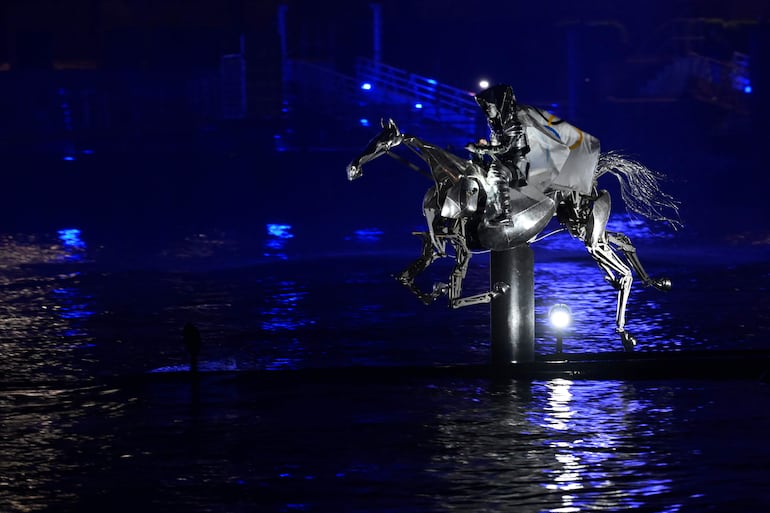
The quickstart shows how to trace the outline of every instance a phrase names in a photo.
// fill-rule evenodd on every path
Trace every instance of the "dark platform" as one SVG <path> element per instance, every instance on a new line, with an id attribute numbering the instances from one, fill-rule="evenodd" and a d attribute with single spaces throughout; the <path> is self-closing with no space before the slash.
<path id="1" fill-rule="evenodd" d="M 464 379 L 471 378 L 541 380 L 559 378 L 571 379 L 608 380 L 704 379 L 709 380 L 742 379 L 770 382 L 770 350 L 710 351 L 698 351 L 633 353 L 617 352 L 551 355 L 538 357 L 534 362 L 513 364 L 497 367 L 486 365 L 388 366 L 371 366 L 297 369 L 293 370 L 211 371 L 195 374 L 183 371 L 148 373 L 140 380 L 147 383 L 173 383 L 214 380 L 218 382 L 257 383 L 364 383 L 369 382 L 394 383 L 415 379 Z"/>

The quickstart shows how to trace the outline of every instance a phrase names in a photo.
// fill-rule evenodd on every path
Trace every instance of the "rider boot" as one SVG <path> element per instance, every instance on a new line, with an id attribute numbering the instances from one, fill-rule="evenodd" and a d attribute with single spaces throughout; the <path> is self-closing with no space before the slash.
<path id="1" fill-rule="evenodd" d="M 488 182 L 492 191 L 494 192 L 494 204 L 496 213 L 490 222 L 494 224 L 500 224 L 510 222 L 511 208 L 511 203 L 509 186 L 511 179 L 511 174 L 509 170 L 498 163 L 494 162 L 490 166 L 487 176 Z"/>
<path id="2" fill-rule="evenodd" d="M 516 163 L 517 177 L 517 183 L 514 185 L 517 187 L 525 187 L 528 183 L 529 171 L 530 165 L 528 160 L 525 155 L 520 155 Z"/>

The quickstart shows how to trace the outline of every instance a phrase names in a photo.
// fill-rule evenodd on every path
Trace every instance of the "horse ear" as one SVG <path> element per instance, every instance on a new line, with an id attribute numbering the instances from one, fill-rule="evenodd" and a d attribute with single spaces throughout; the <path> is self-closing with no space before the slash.
<path id="1" fill-rule="evenodd" d="M 392 118 L 389 118 L 388 123 L 388 128 L 390 128 L 394 131 L 396 135 L 400 135 L 400 132 L 398 128 Z"/>
<path id="2" fill-rule="evenodd" d="M 380 124 L 383 129 L 386 128 L 386 123 L 384 118 L 381 118 L 381 122 Z M 392 122 L 391 118 L 390 120 L 389 118 L 389 122 Z"/>

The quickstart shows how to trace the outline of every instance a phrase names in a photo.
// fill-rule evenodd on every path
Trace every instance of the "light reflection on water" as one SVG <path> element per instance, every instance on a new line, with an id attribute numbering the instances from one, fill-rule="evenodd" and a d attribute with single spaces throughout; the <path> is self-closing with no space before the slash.
<path id="1" fill-rule="evenodd" d="M 443 449 L 431 463 L 450 480 L 452 489 L 462 490 L 461 497 L 480 511 L 495 511 L 496 505 L 513 500 L 527 511 L 571 512 L 576 511 L 623 511 L 630 508 L 653 507 L 655 511 L 676 511 L 678 504 L 667 504 L 673 481 L 666 473 L 667 467 L 678 465 L 680 456 L 659 451 L 655 436 L 664 432 L 671 413 L 661 414 L 655 410 L 656 402 L 640 396 L 635 386 L 617 382 L 574 382 L 560 380 L 465 390 L 472 402 L 438 416 L 439 434 L 436 439 Z M 487 486 L 476 488 L 468 485 L 475 480 L 485 481 Z M 654 432 L 647 427 L 659 423 Z"/>
<path id="2" fill-rule="evenodd" d="M 701 510 L 723 496 L 759 497 L 759 469 L 766 460 L 767 394 L 753 383 L 647 384 L 563 380 L 498 384 L 472 380 L 321 385 L 314 383 L 234 385 L 214 378 L 198 390 L 183 383 L 147 385 L 131 377 L 157 367 L 179 370 L 186 359 L 180 343 L 181 326 L 191 319 L 204 334 L 203 369 L 277 369 L 330 366 L 485 362 L 488 355 L 488 309 L 484 305 L 452 312 L 444 303 L 424 307 L 390 276 L 408 264 L 411 254 L 383 256 L 371 253 L 354 257 L 293 261 L 288 247 L 281 249 L 288 258 L 235 268 L 219 261 L 198 269 L 121 270 L 103 262 L 66 258 L 71 250 L 55 236 L 4 238 L 0 248 L 0 408 L 0 510 L 64 511 L 113 510 L 174 511 L 247 511 L 262 503 L 265 511 L 480 511 Z M 691 302 L 718 309 L 729 326 L 757 311 L 765 317 L 745 330 L 766 341 L 767 298 L 755 297 L 752 306 L 734 304 L 736 291 L 768 286 L 766 264 L 743 271 L 673 269 L 675 282 L 700 285 L 664 293 L 636 288 L 629 306 L 629 328 L 643 340 L 641 349 L 724 348 L 733 340 L 731 329 L 691 339 L 692 327 L 710 321 Z M 553 335 L 543 321 L 549 306 L 560 301 L 571 306 L 576 321 L 564 344 L 567 352 L 619 350 L 612 333 L 615 297 L 588 256 L 579 252 L 538 259 L 536 273 L 538 352 L 550 352 Z M 489 270 L 481 256 L 469 272 L 469 289 L 485 286 Z M 123 376 L 121 388 L 85 385 L 99 372 Z M 739 468 L 729 466 L 736 449 L 742 456 Z M 196 252 L 202 259 L 229 252 Z"/>
<path id="3" fill-rule="evenodd" d="M 268 332 L 292 331 L 302 327 L 311 326 L 315 322 L 311 319 L 302 317 L 298 311 L 302 301 L 308 294 L 298 282 L 288 280 L 278 282 L 271 294 L 266 295 L 267 304 L 263 312 L 262 329 Z"/>
<path id="4" fill-rule="evenodd" d="M 556 381 L 490 383 L 484 380 L 397 380 L 392 383 L 323 384 L 319 383 L 283 383 L 277 386 L 206 381 L 197 389 L 185 383 L 132 386 L 123 391 L 99 387 L 87 389 L 13 390 L 0 397 L 0 405 L 11 414 L 0 423 L 0 449 L 9 457 L 0 462 L 0 505 L 10 499 L 30 511 L 135 511 L 248 511 L 256 505 L 267 512 L 301 509 L 329 512 L 346 511 L 524 511 L 699 511 L 728 504 L 735 494 L 759 499 L 762 489 L 743 485 L 743 471 L 760 472 L 768 449 L 757 446 L 757 459 L 742 460 L 742 471 L 724 464 L 735 423 L 754 418 L 754 424 L 743 424 L 750 444 L 762 441 L 769 419 L 750 407 L 739 409 L 729 406 L 731 397 L 751 392 L 761 402 L 770 398 L 746 383 L 630 383 L 615 381 Z M 727 426 L 720 421 L 726 407 L 733 417 Z M 142 393 L 141 401 L 127 390 Z"/>
<path id="5" fill-rule="evenodd" d="M 666 448 L 669 427 L 677 413 L 671 405 L 673 389 L 641 386 L 615 381 L 573 381 L 557 379 L 546 381 L 465 389 L 465 405 L 439 415 L 436 441 L 442 448 L 434 458 L 430 467 L 450 480 L 452 489 L 461 490 L 462 500 L 474 505 L 478 511 L 495 511 L 495 506 L 515 497 L 519 504 L 530 504 L 526 511 L 573 512 L 582 511 L 623 511 L 634 508 L 647 508 L 654 511 L 678 511 L 689 497 L 681 496 L 675 501 L 671 500 L 678 468 L 686 464 L 698 465 L 691 454 L 676 448 Z M 482 479 L 488 485 L 475 489 L 467 484 Z"/>
<path id="6" fill-rule="evenodd" d="M 276 223 L 268 223 L 266 226 L 267 237 L 264 243 L 264 256 L 270 258 L 285 260 L 289 258 L 287 252 L 288 242 L 295 237 L 292 231 L 292 225 Z"/>
<path id="7" fill-rule="evenodd" d="M 114 426 L 97 433 L 91 432 L 91 427 L 82 428 L 83 423 L 100 424 L 118 423 L 122 414 L 136 399 L 119 396 L 116 389 L 95 386 L 70 388 L 34 388 L 4 389 L 0 397 L 0 410 L 4 411 L 0 425 L 0 445 L 2 456 L 0 460 L 0 507 L 5 511 L 75 511 L 86 476 L 105 485 L 99 473 L 121 455 L 112 453 L 112 445 L 120 433 Z"/>
<path id="8" fill-rule="evenodd" d="M 660 458 L 643 443 L 636 442 L 634 448 L 624 447 L 624 438 L 635 432 L 641 437 L 656 436 L 632 416 L 641 414 L 652 415 L 651 423 L 658 422 L 664 424 L 671 420 L 635 397 L 633 391 L 615 382 L 587 382 L 577 384 L 563 378 L 545 382 L 547 393 L 547 403 L 540 421 L 548 430 L 565 432 L 564 439 L 552 439 L 547 444 L 555 450 L 555 459 L 561 467 L 546 472 L 553 481 L 544 485 L 550 490 L 571 492 L 562 496 L 563 505 L 550 511 L 560 512 L 602 508 L 613 510 L 644 507 L 650 496 L 664 494 L 670 489 L 671 479 L 656 479 L 643 469 L 656 466 L 652 460 Z M 617 482 L 630 472 L 636 480 L 634 490 L 620 490 Z"/>
<path id="9" fill-rule="evenodd" d="M 25 382 L 32 378 L 43 381 L 78 380 L 90 378 L 93 361 L 89 353 L 81 351 L 93 346 L 94 340 L 87 328 L 88 319 L 94 314 L 92 297 L 82 291 L 79 266 L 86 262 L 84 242 L 70 231 L 65 234 L 59 233 L 58 241 L 45 236 L 4 236 L 0 243 L 0 354 L 4 355 L 0 363 L 0 371 L 6 380 Z"/>
<path id="10" fill-rule="evenodd" d="M 87 247 L 81 236 L 81 230 L 74 228 L 70 228 L 68 229 L 63 229 L 58 231 L 59 238 L 66 252 L 65 259 L 75 261 L 79 261 L 84 260 Z"/>

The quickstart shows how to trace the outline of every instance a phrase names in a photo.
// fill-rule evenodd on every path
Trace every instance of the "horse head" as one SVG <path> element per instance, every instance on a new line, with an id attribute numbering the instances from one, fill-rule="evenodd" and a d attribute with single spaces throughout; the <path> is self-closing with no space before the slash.
<path id="1" fill-rule="evenodd" d="M 350 181 L 360 178 L 363 174 L 362 169 L 363 164 L 375 159 L 391 150 L 394 147 L 399 145 L 403 140 L 403 136 L 392 119 L 388 119 L 387 123 L 384 119 L 380 121 L 383 130 L 369 142 L 364 151 L 347 166 L 347 176 Z"/>

